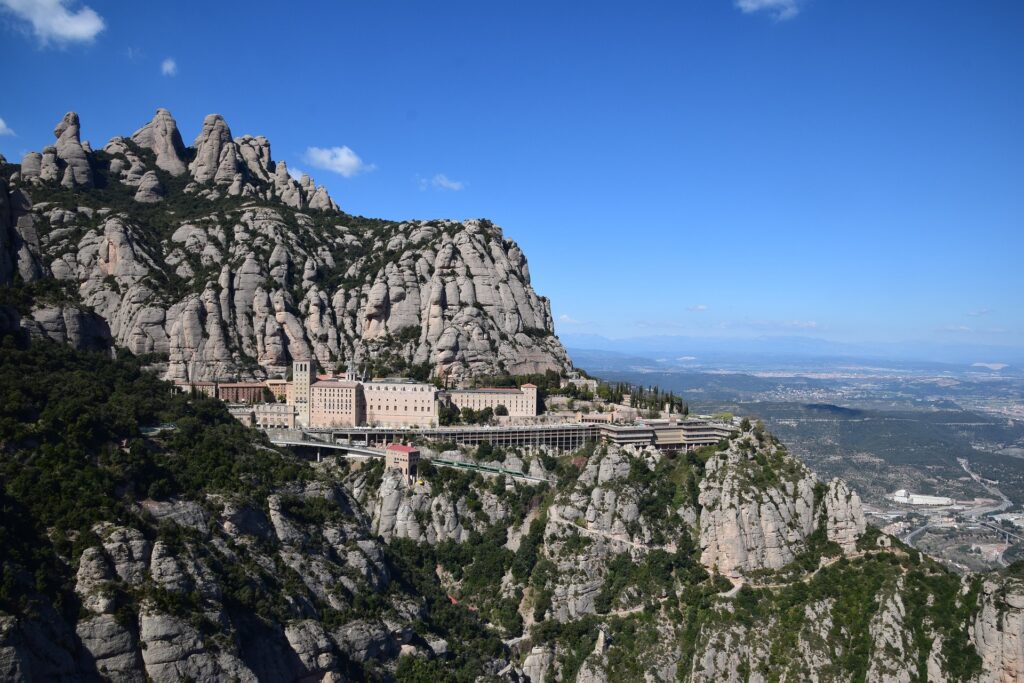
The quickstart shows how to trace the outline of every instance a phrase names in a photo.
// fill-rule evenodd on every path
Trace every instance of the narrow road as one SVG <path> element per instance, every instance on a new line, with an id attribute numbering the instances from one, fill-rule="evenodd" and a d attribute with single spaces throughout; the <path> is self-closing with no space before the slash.
<path id="1" fill-rule="evenodd" d="M 966 516 L 975 517 L 979 517 L 1003 511 L 1013 506 L 1013 502 L 1007 497 L 996 487 L 971 470 L 969 466 L 969 461 L 965 458 L 958 458 L 958 462 L 964 470 L 971 478 L 988 492 L 1002 500 L 1000 505 L 993 507 L 984 507 L 974 508 L 964 513 Z"/>
<path id="2" fill-rule="evenodd" d="M 932 525 L 928 524 L 925 524 L 906 535 L 903 539 L 903 542 L 912 547 L 914 547 L 914 539 L 928 529 Z"/>
<path id="3" fill-rule="evenodd" d="M 657 545 L 650 545 L 633 541 L 620 535 L 605 531 L 595 530 L 580 526 L 576 522 L 563 519 L 559 514 L 557 505 L 553 505 L 549 507 L 549 518 L 553 523 L 572 527 L 582 534 L 593 537 L 599 537 L 611 541 L 646 551 L 660 549 L 670 553 L 676 552 L 676 545 L 671 543 L 663 546 Z"/>
<path id="4" fill-rule="evenodd" d="M 504 475 L 512 478 L 539 483 L 557 483 L 557 479 L 540 477 L 525 474 L 521 472 L 500 467 L 494 465 L 432 457 L 424 459 L 438 466 L 464 469 L 478 472 L 482 474 L 499 475 Z"/>

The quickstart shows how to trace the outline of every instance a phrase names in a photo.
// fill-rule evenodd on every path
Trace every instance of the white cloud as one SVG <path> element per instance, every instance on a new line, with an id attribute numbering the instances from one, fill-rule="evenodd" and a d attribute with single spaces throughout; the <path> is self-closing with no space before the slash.
<path id="1" fill-rule="evenodd" d="M 432 179 L 431 183 L 435 187 L 441 189 L 456 191 L 462 190 L 465 186 L 465 182 L 449 179 L 445 174 L 436 174 Z"/>
<path id="2" fill-rule="evenodd" d="M 786 20 L 794 17 L 800 12 L 799 0 L 735 0 L 735 6 L 745 13 L 752 13 L 763 11 L 770 13 L 778 20 Z"/>
<path id="3" fill-rule="evenodd" d="M 371 171 L 377 168 L 372 164 L 367 164 L 350 148 L 346 146 L 338 146 L 329 148 L 308 147 L 304 155 L 304 161 L 313 167 L 330 171 L 349 178 L 362 173 Z"/>
<path id="4" fill-rule="evenodd" d="M 172 58 L 168 57 L 163 60 L 161 64 L 161 73 L 165 76 L 174 76 L 177 72 L 177 66 L 176 61 Z"/>
<path id="5" fill-rule="evenodd" d="M 710 309 L 706 304 L 697 304 L 688 307 L 687 310 L 693 312 L 704 312 Z"/>
<path id="6" fill-rule="evenodd" d="M 292 178 L 297 181 L 300 181 L 303 175 L 306 175 L 306 172 L 296 167 L 288 167 L 288 172 L 291 177 Z"/>
<path id="7" fill-rule="evenodd" d="M 13 129 L 7 126 L 4 120 L 0 117 L 0 136 L 6 136 L 4 135 L 12 136 L 16 135 Z"/>
<path id="8" fill-rule="evenodd" d="M 418 187 L 422 192 L 432 187 L 436 189 L 456 191 L 460 191 L 466 187 L 466 183 L 448 178 L 445 174 L 439 173 L 430 178 L 427 178 L 417 175 L 416 180 Z"/>
<path id="9" fill-rule="evenodd" d="M 30 23 L 34 34 L 42 44 L 46 44 L 51 41 L 60 42 L 91 42 L 105 27 L 105 22 L 95 11 L 85 5 L 75 10 L 70 9 L 77 4 L 72 0 L 0 0 L 0 6 L 21 19 Z"/>
<path id="10" fill-rule="evenodd" d="M 971 317 L 979 317 L 987 315 L 992 311 L 988 308 L 984 308 L 976 310 L 967 312 L 966 316 L 967 315 Z"/>
<path id="11" fill-rule="evenodd" d="M 561 314 L 558 318 L 559 322 L 567 324 L 579 324 L 580 321 L 573 318 L 567 314 Z"/>

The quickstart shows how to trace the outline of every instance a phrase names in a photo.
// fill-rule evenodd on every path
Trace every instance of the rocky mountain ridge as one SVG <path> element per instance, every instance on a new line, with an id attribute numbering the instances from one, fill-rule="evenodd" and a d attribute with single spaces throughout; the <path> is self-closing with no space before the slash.
<path id="1" fill-rule="evenodd" d="M 115 137 L 97 152 L 82 140 L 79 116 L 69 112 L 55 128 L 56 144 L 25 156 L 19 165 L 0 162 L 0 284 L 19 288 L 18 305 L 5 310 L 6 326 L 87 349 L 111 345 L 166 357 L 166 378 L 176 380 L 279 376 L 293 360 L 313 358 L 326 370 L 352 362 L 390 371 L 464 379 L 481 375 L 522 374 L 570 368 L 569 359 L 555 335 L 549 301 L 533 292 L 525 254 L 494 225 L 484 220 L 391 222 L 358 218 L 343 213 L 324 188 L 306 176 L 294 180 L 283 161 L 273 161 L 266 137 L 234 136 L 221 115 L 209 115 L 192 146 L 186 148 L 171 114 L 160 108 L 152 120 L 129 137 Z"/>
<path id="2" fill-rule="evenodd" d="M 865 524 L 858 496 L 839 480 L 822 482 L 758 426 L 716 446 L 683 453 L 593 444 L 573 453 L 491 448 L 445 453 L 446 458 L 498 460 L 506 471 L 539 475 L 549 484 L 435 466 L 427 459 L 413 480 L 381 463 L 307 462 L 270 448 L 259 434 L 241 426 L 213 399 L 183 395 L 143 371 L 140 358 L 116 359 L 40 342 L 21 350 L 1 339 L 0 377 L 6 393 L 0 405 L 0 501 L 6 513 L 0 520 L 0 680 L 309 680 L 676 681 L 1015 681 L 1024 675 L 1024 569 L 961 578 Z M 147 436 L 138 427 L 158 421 L 174 428 Z M 440 446 L 423 444 L 428 457 Z"/>
<path id="3" fill-rule="evenodd" d="M 618 680 L 751 681 L 1013 681 L 1024 672 L 1021 625 L 1024 583 L 1021 576 L 956 577 L 866 525 L 859 497 L 839 479 L 822 482 L 769 435 L 753 430 L 689 462 L 674 461 L 653 449 L 597 447 L 570 469 L 544 469 L 554 461 L 543 454 L 505 456 L 503 468 L 560 478 L 557 490 L 539 507 L 522 507 L 483 484 L 455 496 L 451 488 L 411 483 L 396 473 L 384 473 L 376 487 L 359 471 L 345 481 L 387 540 L 404 539 L 436 547 L 447 591 L 471 603 L 510 636 L 532 633 L 520 667 L 530 681 L 574 680 L 583 683 Z M 446 560 L 451 544 L 472 546 L 477 559 L 511 551 L 516 555 L 484 585 Z M 531 572 L 517 573 L 517 559 L 524 550 L 534 554 Z M 486 540 L 489 527 L 505 530 L 493 541 Z M 582 632 L 587 646 L 580 650 L 574 643 Z"/>

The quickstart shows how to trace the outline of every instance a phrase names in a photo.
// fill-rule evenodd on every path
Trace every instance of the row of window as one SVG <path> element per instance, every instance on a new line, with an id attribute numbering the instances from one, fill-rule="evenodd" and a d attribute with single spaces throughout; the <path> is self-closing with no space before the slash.
<path id="1" fill-rule="evenodd" d="M 425 386 L 415 386 L 403 385 L 399 386 L 387 385 L 378 385 L 368 384 L 363 386 L 368 390 L 377 391 L 400 391 L 404 392 L 408 391 L 415 392 L 421 392 L 434 391 L 433 387 Z"/>
<path id="2" fill-rule="evenodd" d="M 385 411 L 390 411 L 391 405 L 386 405 L 369 406 L 370 410 Z M 412 406 L 412 412 L 421 412 L 421 410 L 418 406 Z M 430 408 L 422 407 L 422 412 L 432 412 Z M 395 411 L 399 412 L 398 406 L 395 406 Z"/>

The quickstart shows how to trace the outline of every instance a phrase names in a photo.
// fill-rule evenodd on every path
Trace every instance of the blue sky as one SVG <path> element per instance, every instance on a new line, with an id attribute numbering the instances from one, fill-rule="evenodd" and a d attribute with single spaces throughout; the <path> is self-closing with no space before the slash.
<path id="1" fill-rule="evenodd" d="M 349 212 L 390 218 L 489 217 L 525 248 L 537 291 L 551 298 L 560 334 L 745 336 L 804 335 L 843 341 L 907 341 L 1024 346 L 1024 2 L 1008 1 L 698 0 L 638 3 L 542 2 L 123 3 L 110 1 L 0 0 L 0 57 L 6 74 L 0 105 L 0 152 L 12 160 L 52 142 L 52 127 L 67 109 L 81 113 L 84 137 L 100 147 L 112 135 L 133 133 L 161 105 L 173 111 L 187 143 L 196 136 L 205 113 L 222 112 L 235 134 L 265 134 L 276 157 L 312 174 Z"/>

